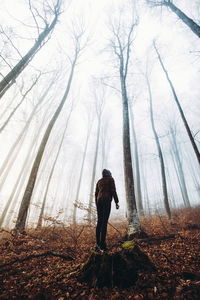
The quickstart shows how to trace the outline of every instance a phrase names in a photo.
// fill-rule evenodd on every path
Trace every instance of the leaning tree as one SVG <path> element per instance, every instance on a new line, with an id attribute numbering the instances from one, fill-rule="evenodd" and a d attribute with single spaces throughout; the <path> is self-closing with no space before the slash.
<path id="1" fill-rule="evenodd" d="M 148 4 L 155 7 L 157 6 L 161 6 L 169 8 L 173 13 L 175 13 L 178 18 L 189 27 L 192 32 L 197 36 L 200 37 L 200 27 L 194 20 L 190 18 L 179 8 L 174 4 L 172 0 L 146 0 Z"/>
<path id="2" fill-rule="evenodd" d="M 73 58 L 70 59 L 71 66 L 67 83 L 65 91 L 63 96 L 60 102 L 47 127 L 42 139 L 35 158 L 27 184 L 25 190 L 20 207 L 16 223 L 15 229 L 20 231 L 24 231 L 29 207 L 38 172 L 46 146 L 52 130 L 59 116 L 68 97 L 70 90 L 74 74 L 77 61 L 82 51 L 86 45 L 81 43 L 81 39 L 84 33 L 83 28 L 82 31 L 78 34 L 74 32 L 73 36 L 74 40 L 74 53 Z"/>
<path id="3" fill-rule="evenodd" d="M 20 55 L 20 59 L 17 63 L 3 78 L 0 82 L 0 99 L 4 95 L 6 91 L 10 88 L 17 78 L 30 62 L 41 48 L 48 40 L 56 24 L 57 24 L 58 18 L 61 12 L 61 0 L 57 0 L 54 5 L 50 6 L 48 2 L 42 4 L 44 10 L 43 15 L 38 13 L 38 9 L 33 7 L 30 0 L 29 1 L 29 8 L 34 20 L 38 35 L 32 47 L 28 51 L 24 56 Z M 48 15 L 53 16 L 51 21 L 48 20 Z"/>

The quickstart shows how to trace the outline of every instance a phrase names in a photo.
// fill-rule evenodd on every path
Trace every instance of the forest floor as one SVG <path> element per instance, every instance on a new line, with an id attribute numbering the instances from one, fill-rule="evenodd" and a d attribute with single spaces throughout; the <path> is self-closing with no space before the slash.
<path id="1" fill-rule="evenodd" d="M 172 224 L 163 216 L 151 216 L 142 218 L 142 226 L 150 238 L 135 240 L 140 249 L 146 253 L 156 265 L 157 271 L 153 273 L 140 272 L 138 280 L 134 286 L 126 289 L 89 287 L 86 283 L 80 283 L 77 279 L 77 274 L 90 255 L 95 244 L 95 227 L 82 224 L 75 227 L 71 226 L 67 227 L 56 226 L 43 228 L 39 230 L 29 229 L 26 234 L 20 234 L 16 235 L 12 232 L 1 230 L 0 235 L 0 299 L 18 299 L 51 300 L 81 299 L 85 300 L 104 299 L 110 299 L 114 300 L 127 299 L 143 300 L 148 299 L 189 299 L 193 300 L 200 299 L 200 207 L 175 211 Z M 110 249 L 108 253 L 118 251 L 126 231 L 126 222 L 116 222 L 112 221 L 108 227 L 108 234 L 107 238 Z"/>

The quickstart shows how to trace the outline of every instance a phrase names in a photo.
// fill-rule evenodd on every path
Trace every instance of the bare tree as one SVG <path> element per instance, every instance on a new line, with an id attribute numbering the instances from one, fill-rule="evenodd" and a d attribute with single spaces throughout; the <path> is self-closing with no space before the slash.
<path id="1" fill-rule="evenodd" d="M 110 41 L 110 46 L 118 62 L 118 69 L 120 81 L 120 91 L 122 100 L 123 130 L 123 152 L 124 172 L 125 184 L 126 198 L 127 208 L 128 230 L 128 236 L 131 237 L 132 235 L 141 231 L 141 228 L 137 210 L 134 183 L 132 162 L 130 140 L 130 132 L 129 109 L 129 101 L 127 91 L 127 81 L 128 71 L 130 60 L 130 53 L 133 40 L 134 27 L 136 26 L 136 23 L 132 22 L 128 29 L 123 23 L 122 25 L 120 19 L 117 25 L 111 24 L 111 30 L 113 37 Z"/>
<path id="2" fill-rule="evenodd" d="M 200 37 L 200 26 L 190 18 L 174 4 L 172 0 L 146 0 L 148 4 L 152 5 L 153 6 L 164 6 L 168 8 L 174 13 L 178 16 L 178 18 L 188 26 L 193 32 L 193 33 L 199 37 Z"/>
<path id="3" fill-rule="evenodd" d="M 75 44 L 74 55 L 71 61 L 71 59 L 70 58 L 71 66 L 71 67 L 65 92 L 59 105 L 49 123 L 43 137 L 33 164 L 30 175 L 24 194 L 20 207 L 20 208 L 15 228 L 20 231 L 22 231 L 25 229 L 25 225 L 29 206 L 30 204 L 32 193 L 34 188 L 37 175 L 40 165 L 45 149 L 47 143 L 54 125 L 57 120 L 68 97 L 68 96 L 71 86 L 74 73 L 76 64 L 79 56 L 84 47 L 81 44 L 81 38 L 83 34 L 83 31 L 79 34 L 74 33 L 74 40 Z"/>
<path id="4" fill-rule="evenodd" d="M 164 205 L 169 219 L 171 219 L 171 212 L 169 204 L 168 194 L 166 178 L 165 167 L 163 155 L 159 139 L 155 126 L 154 119 L 153 107 L 152 102 L 152 94 L 149 79 L 147 74 L 145 75 L 148 89 L 149 96 L 150 112 L 150 118 L 152 129 L 154 136 L 157 148 L 159 158 L 161 174 L 162 184 L 162 188 L 164 201 Z"/>
<path id="5" fill-rule="evenodd" d="M 196 156 L 199 163 L 200 165 L 200 154 L 189 126 L 182 108 L 176 92 L 172 82 L 164 65 L 159 52 L 156 46 L 155 42 L 154 41 L 153 45 L 158 57 L 158 59 L 162 68 L 164 73 L 165 73 L 167 80 L 169 84 L 175 101 L 182 119 L 192 146 Z"/>
<path id="6" fill-rule="evenodd" d="M 36 8 L 35 7 L 35 11 L 42 21 L 43 21 L 44 25 L 43 31 L 41 33 L 40 30 L 41 26 L 39 26 L 35 16 L 33 12 L 34 10 L 31 5 L 31 1 L 29 0 L 29 6 L 35 22 L 38 33 L 38 37 L 35 42 L 33 46 L 31 48 L 20 60 L 11 70 L 2 80 L 0 83 L 0 99 L 4 94 L 6 90 L 14 83 L 16 79 L 21 73 L 33 58 L 35 55 L 39 50 L 45 43 L 46 39 L 50 34 L 53 30 L 58 20 L 58 18 L 61 12 L 61 0 L 57 0 L 55 5 L 52 8 L 48 3 L 48 10 L 54 17 L 50 24 L 48 22 L 46 18 L 47 14 L 47 11 L 44 12 L 45 17 L 41 16 L 42 15 L 38 12 Z"/>

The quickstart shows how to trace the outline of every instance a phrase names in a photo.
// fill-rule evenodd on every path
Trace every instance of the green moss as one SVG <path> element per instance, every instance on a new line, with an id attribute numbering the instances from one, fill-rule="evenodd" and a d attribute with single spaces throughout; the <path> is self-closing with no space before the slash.
<path id="1" fill-rule="evenodd" d="M 134 248 L 135 244 L 133 241 L 127 241 L 122 244 L 122 248 L 126 249 L 130 249 Z"/>

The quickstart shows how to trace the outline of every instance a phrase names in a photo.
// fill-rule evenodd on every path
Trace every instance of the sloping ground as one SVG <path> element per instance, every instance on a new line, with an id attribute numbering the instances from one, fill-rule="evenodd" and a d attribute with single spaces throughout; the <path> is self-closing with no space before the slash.
<path id="1" fill-rule="evenodd" d="M 86 300 L 101 299 L 133 299 L 137 300 L 144 299 L 174 299 L 191 300 L 200 299 L 200 209 L 196 208 L 185 211 L 178 211 L 175 216 L 173 224 L 169 224 L 166 218 L 162 216 L 145 218 L 142 221 L 143 227 L 149 235 L 148 239 L 139 240 L 135 241 L 142 251 L 148 255 L 157 267 L 157 272 L 147 272 L 143 271 L 139 273 L 139 277 L 134 286 L 126 289 L 114 288 L 105 288 L 89 287 L 84 283 L 80 283 L 77 279 L 80 270 L 83 265 L 91 254 L 95 242 L 94 237 L 94 228 L 80 225 L 75 228 L 70 227 L 66 228 L 44 228 L 39 231 L 34 230 L 30 230 L 27 235 L 21 235 L 15 236 L 8 232 L 2 231 L 0 243 L 0 299 L 57 299 L 61 300 L 68 299 L 81 299 Z M 108 243 L 110 247 L 109 253 L 114 253 L 120 250 L 121 241 L 125 231 L 125 222 L 112 223 L 113 227 L 109 225 Z"/>

